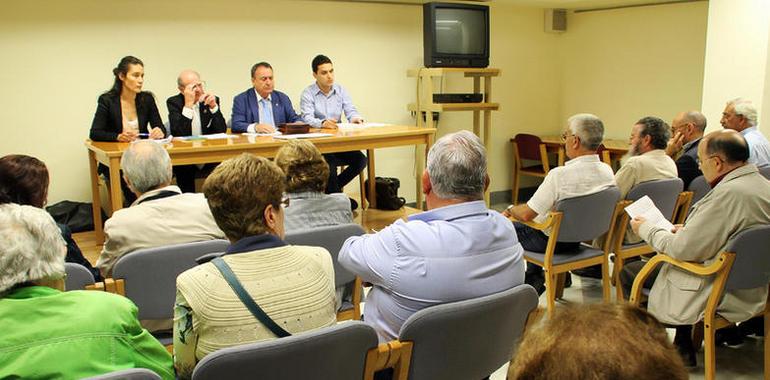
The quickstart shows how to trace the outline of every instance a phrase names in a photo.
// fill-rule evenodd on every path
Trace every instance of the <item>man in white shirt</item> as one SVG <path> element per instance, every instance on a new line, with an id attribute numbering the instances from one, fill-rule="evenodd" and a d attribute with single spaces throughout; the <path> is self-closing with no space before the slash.
<path id="1" fill-rule="evenodd" d="M 570 159 L 565 165 L 551 170 L 530 200 L 526 204 L 510 205 L 502 214 L 523 221 L 543 222 L 551 210 L 559 200 L 595 193 L 616 184 L 611 167 L 600 161 L 596 151 L 603 140 L 604 127 L 602 122 L 597 116 L 589 114 L 578 114 L 568 118 L 567 127 L 562 136 L 565 141 L 566 154 Z M 518 238 L 525 250 L 533 252 L 545 252 L 549 231 L 541 232 L 522 223 L 514 223 Z M 541 267 L 527 262 L 526 282 L 536 288 L 540 294 L 545 290 L 543 272 Z M 556 245 L 555 253 L 574 250 L 581 242 L 561 242 Z"/>
<path id="2" fill-rule="evenodd" d="M 750 156 L 748 162 L 755 165 L 760 168 L 766 166 L 770 166 L 770 144 L 767 139 L 759 130 L 757 124 L 757 110 L 751 101 L 742 98 L 738 98 L 728 102 L 723 112 L 720 122 L 723 128 L 735 130 L 742 134 L 749 146 Z"/>

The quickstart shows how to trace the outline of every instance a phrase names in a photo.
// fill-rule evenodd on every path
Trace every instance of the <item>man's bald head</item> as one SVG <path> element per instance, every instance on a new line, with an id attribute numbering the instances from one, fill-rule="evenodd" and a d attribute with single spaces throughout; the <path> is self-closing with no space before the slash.
<path id="1" fill-rule="evenodd" d="M 171 161 L 167 151 L 162 145 L 153 141 L 143 140 L 132 143 L 124 153 L 121 159 L 121 167 L 124 176 L 127 182 L 134 192 L 140 195 L 149 191 L 170 185 L 172 175 L 172 170 Z"/>
<path id="2" fill-rule="evenodd" d="M 200 74 L 193 70 L 187 69 L 181 72 L 178 77 L 177 82 L 180 91 L 184 89 L 188 84 L 200 81 Z"/>
<path id="3" fill-rule="evenodd" d="M 695 128 L 702 134 L 704 132 L 707 125 L 707 121 L 705 117 L 701 112 L 692 110 L 694 111 L 688 111 L 680 113 L 677 117 L 681 117 L 682 122 L 687 123 L 692 123 Z"/>
<path id="4" fill-rule="evenodd" d="M 713 132 L 704 137 L 705 151 L 709 156 L 717 155 L 727 163 L 741 166 L 746 163 L 749 158 L 749 147 L 744 137 L 736 131 L 728 129 Z"/>

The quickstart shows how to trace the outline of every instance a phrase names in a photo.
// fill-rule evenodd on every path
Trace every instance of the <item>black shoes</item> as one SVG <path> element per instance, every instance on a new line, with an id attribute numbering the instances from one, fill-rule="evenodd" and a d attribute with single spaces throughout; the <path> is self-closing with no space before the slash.
<path id="1" fill-rule="evenodd" d="M 601 265 L 596 265 L 588 267 L 572 270 L 571 273 L 575 274 L 582 277 L 586 277 L 598 279 L 602 279 L 602 269 Z"/>
<path id="2" fill-rule="evenodd" d="M 351 210 L 356 210 L 358 208 L 358 204 L 356 200 L 352 198 L 349 198 L 351 207 Z"/>

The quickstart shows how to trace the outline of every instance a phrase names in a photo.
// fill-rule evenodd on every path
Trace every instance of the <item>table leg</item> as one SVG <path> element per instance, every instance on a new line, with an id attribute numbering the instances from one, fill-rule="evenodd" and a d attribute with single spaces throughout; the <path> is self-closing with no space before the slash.
<path id="1" fill-rule="evenodd" d="M 423 204 L 422 183 L 421 185 L 422 178 L 422 174 L 424 170 L 424 164 L 426 155 L 422 149 L 427 149 L 419 145 L 415 145 L 415 174 L 416 202 L 415 207 L 418 209 L 424 210 Z"/>
<path id="2" fill-rule="evenodd" d="M 367 153 L 368 161 L 367 170 L 368 170 L 367 174 L 369 181 L 368 186 L 369 194 L 369 198 L 368 200 L 370 208 L 377 208 L 375 184 L 375 168 L 374 149 L 367 149 Z"/>
<path id="3" fill-rule="evenodd" d="M 99 188 L 99 184 L 98 163 L 96 160 L 95 153 L 89 149 L 88 153 L 90 176 L 91 180 L 92 200 L 93 217 L 95 236 L 97 244 L 103 244 L 104 240 L 104 236 L 102 224 L 101 211 L 101 202 Z"/>
<path id="4" fill-rule="evenodd" d="M 112 205 L 112 211 L 113 213 L 123 207 L 123 199 L 121 186 L 120 167 L 120 157 L 116 157 L 114 158 L 110 158 L 109 173 L 110 171 L 110 197 Z"/>

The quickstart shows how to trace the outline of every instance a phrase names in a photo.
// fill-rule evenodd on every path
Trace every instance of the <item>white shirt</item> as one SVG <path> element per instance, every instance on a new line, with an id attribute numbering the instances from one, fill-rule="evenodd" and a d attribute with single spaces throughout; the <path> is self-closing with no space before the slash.
<path id="1" fill-rule="evenodd" d="M 527 203 L 528 207 L 538 214 L 534 221 L 539 224 L 545 221 L 548 213 L 559 200 L 571 198 L 595 193 L 607 188 L 616 184 L 613 172 L 610 166 L 600 161 L 599 156 L 594 154 L 576 157 L 567 162 L 562 166 L 551 169 L 533 196 Z"/>
<path id="2" fill-rule="evenodd" d="M 748 162 L 754 164 L 758 167 L 770 166 L 770 144 L 765 136 L 760 132 L 756 126 L 754 127 L 747 128 L 740 132 L 746 140 L 749 147 L 750 156 Z"/>

